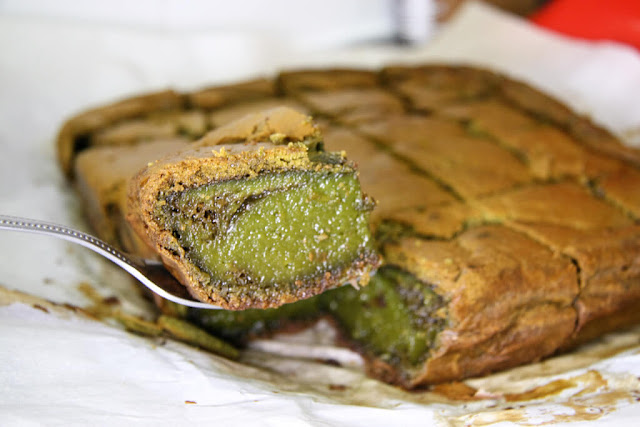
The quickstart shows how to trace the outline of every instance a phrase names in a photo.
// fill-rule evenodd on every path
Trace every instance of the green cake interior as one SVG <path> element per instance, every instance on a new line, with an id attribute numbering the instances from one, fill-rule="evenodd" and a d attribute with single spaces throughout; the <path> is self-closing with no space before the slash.
<path id="1" fill-rule="evenodd" d="M 371 280 L 368 286 L 360 290 L 346 288 L 322 295 L 327 299 L 326 308 L 336 319 L 347 335 L 361 346 L 366 353 L 372 354 L 391 365 L 400 366 L 407 370 L 420 365 L 429 355 L 429 349 L 432 348 L 439 333 L 446 326 L 446 315 L 442 309 L 444 302 L 441 296 L 435 293 L 431 286 L 416 279 L 413 275 L 392 267 L 382 267 Z"/>
<path id="2" fill-rule="evenodd" d="M 187 309 L 182 306 L 178 309 L 185 318 L 216 336 L 223 338 L 237 345 L 241 345 L 249 338 L 253 336 L 262 336 L 274 331 L 281 330 L 289 325 L 316 320 L 322 313 L 322 305 L 324 301 L 319 295 L 308 299 L 301 300 L 275 308 L 261 309 L 248 309 L 239 311 Z M 334 293 L 336 289 L 325 292 L 329 294 Z"/>
<path id="3" fill-rule="evenodd" d="M 165 195 L 158 205 L 157 220 L 167 229 L 171 230 L 191 262 L 211 277 L 211 283 L 223 293 L 239 285 L 265 290 L 301 286 L 309 279 L 322 276 L 326 271 L 336 272 L 348 266 L 360 255 L 373 252 L 368 222 L 371 203 L 363 197 L 356 174 L 352 169 L 319 168 L 315 170 L 266 173 L 254 177 L 218 182 Z"/>
<path id="4" fill-rule="evenodd" d="M 287 324 L 320 317 L 324 313 L 330 313 L 338 323 L 344 334 L 357 343 L 365 353 L 379 358 L 392 365 L 401 367 L 408 372 L 418 367 L 429 355 L 429 351 L 434 345 L 438 335 L 444 328 L 447 322 L 443 298 L 434 292 L 431 286 L 420 281 L 410 274 L 393 267 L 383 266 L 371 278 L 369 285 L 359 290 L 347 286 L 326 292 L 321 295 L 274 309 L 231 312 L 190 309 L 186 316 L 192 321 L 214 334 L 238 343 L 249 336 L 276 330 Z"/>

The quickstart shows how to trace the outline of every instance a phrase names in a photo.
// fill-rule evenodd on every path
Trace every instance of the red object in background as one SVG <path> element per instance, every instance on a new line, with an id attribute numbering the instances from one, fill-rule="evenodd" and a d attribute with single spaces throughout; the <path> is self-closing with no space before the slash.
<path id="1" fill-rule="evenodd" d="M 556 0 L 551 2 L 530 17 L 531 21 L 541 26 L 568 35 L 593 40 L 613 40 L 631 45 L 640 51 L 640 0 Z"/>

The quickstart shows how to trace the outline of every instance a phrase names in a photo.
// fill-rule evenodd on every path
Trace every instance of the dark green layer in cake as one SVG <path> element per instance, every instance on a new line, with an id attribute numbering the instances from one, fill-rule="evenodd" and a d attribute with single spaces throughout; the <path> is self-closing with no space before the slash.
<path id="1" fill-rule="evenodd" d="M 251 178 L 224 181 L 169 194 L 159 206 L 157 216 L 163 227 L 170 229 L 186 252 L 186 256 L 200 269 L 211 277 L 211 283 L 220 289 L 223 298 L 227 292 L 235 292 L 238 285 L 251 287 L 251 292 L 277 292 L 284 287 L 297 287 L 300 283 L 332 271 L 339 271 L 348 267 L 362 255 L 372 253 L 372 245 L 368 222 L 371 203 L 363 197 L 356 173 L 347 167 L 344 172 L 326 169 L 262 174 Z"/>
<path id="2" fill-rule="evenodd" d="M 382 267 L 371 279 L 367 286 L 359 290 L 349 287 L 331 290 L 321 295 L 274 309 L 262 310 L 248 310 L 236 312 L 220 312 L 191 309 L 186 316 L 195 323 L 217 335 L 239 342 L 247 337 L 271 331 L 293 322 L 316 318 L 329 313 L 336 321 L 345 336 L 351 339 L 369 357 L 376 357 L 391 365 L 408 370 L 417 369 L 429 354 L 440 332 L 446 325 L 446 316 L 443 299 L 433 291 L 431 286 L 420 281 L 410 274 L 392 267 Z"/>

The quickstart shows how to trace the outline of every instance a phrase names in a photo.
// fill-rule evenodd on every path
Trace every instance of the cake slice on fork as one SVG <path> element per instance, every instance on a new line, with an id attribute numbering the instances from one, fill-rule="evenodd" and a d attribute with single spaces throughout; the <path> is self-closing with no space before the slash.
<path id="1" fill-rule="evenodd" d="M 344 153 L 331 153 L 323 151 L 320 133 L 306 116 L 289 109 L 278 108 L 246 117 L 214 131 L 174 155 L 150 163 L 130 182 L 128 220 L 141 238 L 158 253 L 165 265 L 195 298 L 229 309 L 268 308 L 310 297 L 347 283 L 357 286 L 366 284 L 370 273 L 380 262 L 374 249 L 369 227 L 369 214 L 375 203 L 361 192 L 355 165 L 346 159 Z"/>

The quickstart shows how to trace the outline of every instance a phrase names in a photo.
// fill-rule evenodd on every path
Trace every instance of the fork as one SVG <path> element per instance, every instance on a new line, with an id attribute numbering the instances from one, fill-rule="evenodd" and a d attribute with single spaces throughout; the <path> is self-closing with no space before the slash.
<path id="1" fill-rule="evenodd" d="M 88 234 L 65 226 L 27 218 L 0 215 L 0 230 L 28 232 L 57 237 L 83 246 L 105 257 L 126 271 L 139 281 L 150 290 L 161 297 L 178 304 L 190 307 L 204 309 L 219 309 L 221 307 L 191 299 L 186 290 L 164 267 L 159 261 L 145 259 L 121 252 L 112 246 L 97 238 Z"/>

